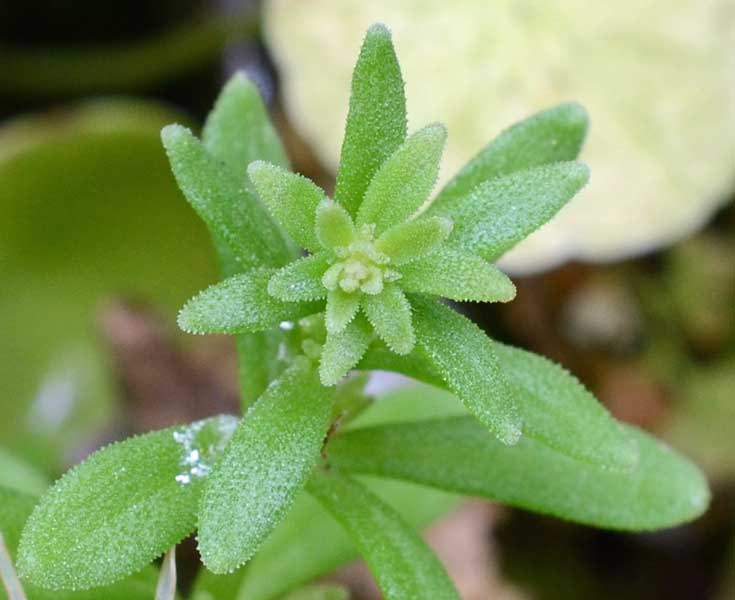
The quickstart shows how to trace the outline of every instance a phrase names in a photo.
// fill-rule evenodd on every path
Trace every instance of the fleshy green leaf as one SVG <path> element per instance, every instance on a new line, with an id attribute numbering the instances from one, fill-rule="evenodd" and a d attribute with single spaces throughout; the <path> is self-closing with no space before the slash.
<path id="1" fill-rule="evenodd" d="M 406 116 L 404 86 L 399 64 L 393 46 L 390 32 L 384 25 L 376 24 L 368 29 L 352 78 L 352 88 L 336 186 L 335 197 L 352 215 L 356 213 L 371 180 L 384 161 L 403 143 L 406 135 Z"/>
<path id="2" fill-rule="evenodd" d="M 169 125 L 162 130 L 162 139 L 178 184 L 187 199 L 214 235 L 215 239 L 225 243 L 242 269 L 257 266 L 282 266 L 293 256 L 280 231 L 258 199 L 248 188 L 245 181 L 238 181 L 236 175 L 210 155 L 198 139 L 187 129 L 178 125 Z"/>
<path id="3" fill-rule="evenodd" d="M 454 197 L 443 202 L 432 204 L 426 214 L 449 217 L 454 223 L 454 229 L 447 242 L 479 255 L 492 262 L 553 217 L 586 183 L 589 177 L 589 170 L 583 163 L 567 162 L 541 166 L 495 178 L 480 184 L 465 195 Z"/>
<path id="4" fill-rule="evenodd" d="M 308 483 L 308 489 L 345 529 L 368 564 L 380 587 L 386 600 L 424 600 L 429 592 L 433 600 L 449 599 L 459 600 L 458 594 L 440 562 L 413 530 L 405 523 L 397 512 L 385 504 L 359 483 L 334 471 L 318 471 Z"/>
<path id="5" fill-rule="evenodd" d="M 328 335 L 325 344 L 323 345 L 319 369 L 320 378 L 323 385 L 328 386 L 334 385 L 353 368 L 357 365 L 367 349 L 372 339 L 371 332 L 368 324 L 359 316 L 346 326 L 342 332 Z"/>
<path id="6" fill-rule="evenodd" d="M 365 196 L 357 214 L 356 225 L 375 224 L 377 233 L 381 234 L 391 227 L 405 221 L 418 210 L 427 198 L 436 181 L 442 152 L 446 139 L 446 130 L 441 124 L 433 124 L 411 135 L 385 162 L 375 174 L 366 191 Z"/>
<path id="7" fill-rule="evenodd" d="M 452 222 L 448 219 L 440 217 L 431 218 L 408 221 L 395 226 L 384 233 L 376 242 L 375 246 L 377 251 L 385 254 L 391 258 L 392 264 L 399 265 L 420 257 L 428 253 L 435 247 L 446 239 L 452 230 Z"/>
<path id="8" fill-rule="evenodd" d="M 373 295 L 363 294 L 361 304 L 364 312 L 377 334 L 390 348 L 394 352 L 398 354 L 408 354 L 414 347 L 416 339 L 412 323 L 411 306 L 401 288 L 394 284 L 387 284 L 381 294 Z"/>
<path id="9" fill-rule="evenodd" d="M 110 586 L 87 591 L 64 592 L 57 590 L 50 591 L 39 588 L 24 582 L 23 586 L 27 595 L 30 600 L 98 600 L 102 597 L 106 600 L 149 600 L 152 596 L 156 579 L 156 570 L 150 566 L 130 577 Z M 0 487 L 0 533 L 4 538 L 11 557 L 15 557 L 23 526 L 30 515 L 38 501 L 36 497 Z M 7 597 L 0 582 L 0 600 L 5 600 Z"/>
<path id="10" fill-rule="evenodd" d="M 288 159 L 269 118 L 257 86 L 240 72 L 231 78 L 222 91 L 207 119 L 202 135 L 204 147 L 231 172 L 237 181 L 251 188 L 246 168 L 254 160 L 265 160 L 283 167 L 288 167 Z M 282 332 L 276 330 L 236 335 L 242 407 L 246 407 L 252 403 L 278 373 L 277 351 L 282 339 Z M 219 235 L 216 228 L 210 232 L 214 240 L 222 270 L 222 276 L 227 277 L 237 274 L 243 270 L 229 246 Z"/>
<path id="11" fill-rule="evenodd" d="M 352 219 L 344 207 L 332 201 L 327 200 L 321 203 L 316 210 L 316 236 L 323 247 L 328 249 L 338 247 L 344 247 L 349 245 L 353 240 L 355 236 L 355 231 Z"/>
<path id="12" fill-rule="evenodd" d="M 630 426 L 624 426 L 640 447 L 641 457 L 636 469 L 626 472 L 609 470 L 577 461 L 526 436 L 512 448 L 498 442 L 471 417 L 455 417 L 358 429 L 336 436 L 328 446 L 329 459 L 337 468 L 362 473 L 404 479 L 469 495 L 485 497 L 505 503 L 595 526 L 635 531 L 670 527 L 695 518 L 704 512 L 710 499 L 707 484 L 699 469 L 658 440 Z"/>
<path id="13" fill-rule="evenodd" d="M 499 269 L 478 256 L 456 249 L 441 247 L 430 254 L 401 267 L 400 271 L 401 275 L 400 285 L 405 291 L 432 294 L 460 301 L 505 302 L 512 300 L 515 296 L 516 290 L 511 280 Z"/>
<path id="14" fill-rule="evenodd" d="M 196 422 L 184 427 L 174 427 L 131 438 L 98 451 L 68 472 L 44 495 L 25 526 L 18 551 L 18 571 L 32 583 L 49 589 L 83 589 L 116 581 L 140 569 L 191 533 L 195 529 L 197 508 L 203 481 L 224 448 L 236 424 L 236 418 L 223 416 Z"/>
<path id="15" fill-rule="evenodd" d="M 304 248 L 312 252 L 319 251 L 320 245 L 315 233 L 315 214 L 319 205 L 325 198 L 324 192 L 309 179 L 272 164 L 257 160 L 248 166 L 248 174 L 260 198 L 289 235 Z"/>
<path id="16" fill-rule="evenodd" d="M 329 256 L 323 252 L 299 259 L 276 271 L 270 279 L 268 285 L 268 293 L 275 298 L 288 302 L 318 300 L 327 297 L 327 291 L 322 282 L 322 277 L 325 271 L 329 266 Z"/>
<path id="17" fill-rule="evenodd" d="M 316 501 L 305 492 L 296 499 L 292 510 L 242 572 L 242 583 L 237 597 L 252 600 L 275 600 L 282 594 L 325 575 L 341 565 L 358 557 L 354 546 L 344 531 Z M 393 506 L 413 528 L 422 527 L 457 505 L 458 498 L 441 491 L 398 481 L 373 478 L 363 483 L 383 500 Z M 201 578 L 205 585 L 215 577 L 204 569 Z M 220 600 L 220 596 L 216 596 L 200 600 Z"/>
<path id="18" fill-rule="evenodd" d="M 628 470 L 635 468 L 639 452 L 634 439 L 575 377 L 560 366 L 536 354 L 494 342 L 493 347 L 504 375 L 510 386 L 522 415 L 524 434 L 578 460 L 593 463 L 609 469 Z"/>
<path id="19" fill-rule="evenodd" d="M 246 413 L 216 469 L 208 480 L 199 511 L 199 548 L 204 564 L 215 573 L 227 573 L 247 561 L 283 517 L 298 490 L 303 486 L 317 460 L 329 425 L 332 407 L 333 392 L 320 384 L 316 372 L 297 363 L 287 370 Z"/>
<path id="20" fill-rule="evenodd" d="M 414 321 L 417 348 L 471 412 L 505 444 L 515 444 L 521 436 L 521 420 L 510 388 L 500 369 L 491 340 L 473 323 L 450 308 L 429 299 L 414 296 L 410 299 L 414 309 Z"/>
<path id="21" fill-rule="evenodd" d="M 246 181 L 248 164 L 256 160 L 263 160 L 285 168 L 290 165 L 284 149 L 270 120 L 258 88 L 242 71 L 232 76 L 222 90 L 207 118 L 202 134 L 202 141 L 206 149 L 216 158 L 225 163 L 241 182 Z"/>
<path id="22" fill-rule="evenodd" d="M 359 308 L 360 294 L 356 293 L 347 293 L 338 288 L 328 293 L 325 316 L 325 324 L 329 334 L 333 334 L 341 332 L 354 318 Z"/>
<path id="23" fill-rule="evenodd" d="M 434 201 L 437 209 L 457 198 L 464 197 L 482 182 L 515 172 L 551 163 L 575 160 L 579 153 L 586 134 L 588 121 L 585 109 L 577 103 L 566 103 L 538 113 L 508 128 L 484 148 L 471 160 L 445 185 Z"/>
<path id="24" fill-rule="evenodd" d="M 260 268 L 231 277 L 206 289 L 190 300 L 181 310 L 178 317 L 178 324 L 185 331 L 192 333 L 238 333 L 250 331 L 261 331 L 276 326 L 282 321 L 295 319 L 321 311 L 320 303 L 308 303 L 284 302 L 271 296 L 267 291 L 269 279 L 276 273 L 274 269 Z"/>

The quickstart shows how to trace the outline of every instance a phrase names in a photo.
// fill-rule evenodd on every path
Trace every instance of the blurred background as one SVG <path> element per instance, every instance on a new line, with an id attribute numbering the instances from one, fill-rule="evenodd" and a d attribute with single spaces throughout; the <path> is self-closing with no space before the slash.
<path id="1" fill-rule="evenodd" d="M 616 598 L 735 599 L 735 21 L 733 0 L 625 0 L 593 6 L 584 1 L 478 0 L 280 0 L 36 1 L 0 0 L 0 484 L 36 494 L 73 463 L 107 440 L 235 408 L 234 359 L 228 339 L 189 339 L 175 332 L 175 313 L 188 297 L 218 277 L 205 231 L 176 188 L 159 141 L 160 127 L 175 120 L 197 129 L 228 75 L 242 69 L 259 84 L 296 169 L 331 190 L 346 115 L 350 72 L 366 27 L 376 20 L 391 26 L 405 78 L 411 131 L 437 119 L 449 125 L 449 141 L 442 169 L 444 181 L 508 124 L 559 102 L 576 99 L 588 109 L 592 125 L 582 157 L 592 168 L 592 182 L 559 216 L 500 261 L 518 285 L 518 298 L 507 306 L 469 305 L 461 308 L 496 337 L 554 358 L 580 377 L 618 418 L 645 428 L 693 458 L 707 473 L 715 495 L 709 512 L 695 523 L 662 533 L 633 535 L 601 531 L 472 500 L 429 531 L 467 600 L 498 598 L 559 599 Z M 363 600 L 379 597 L 359 564 L 337 574 Z"/>

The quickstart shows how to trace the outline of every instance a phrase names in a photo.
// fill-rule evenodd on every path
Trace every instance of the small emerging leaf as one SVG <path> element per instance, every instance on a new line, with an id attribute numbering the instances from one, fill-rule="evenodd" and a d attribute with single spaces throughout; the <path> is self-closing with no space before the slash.
<path id="1" fill-rule="evenodd" d="M 393 226 L 405 221 L 418 210 L 427 198 L 436 181 L 442 152 L 446 139 L 446 130 L 442 125 L 432 124 L 413 134 L 385 162 L 375 174 L 366 191 L 364 199 L 359 209 L 356 221 L 356 225 L 376 224 L 376 234 L 381 234 Z"/>
<path id="2" fill-rule="evenodd" d="M 329 256 L 323 252 L 299 259 L 283 267 L 272 275 L 268 283 L 268 293 L 275 298 L 288 302 L 309 301 L 323 299 L 327 296 L 327 291 L 322 282 L 322 277 L 325 271 L 329 266 Z"/>
<path id="3" fill-rule="evenodd" d="M 352 242 L 355 236 L 355 229 L 351 217 L 344 207 L 332 201 L 327 200 L 321 203 L 316 210 L 316 235 L 323 248 L 329 249 L 339 247 L 346 247 Z"/>
<path id="4" fill-rule="evenodd" d="M 411 306 L 401 288 L 395 284 L 387 284 L 381 294 L 373 296 L 365 294 L 362 298 L 362 306 L 365 313 L 376 333 L 396 354 L 403 355 L 407 354 L 413 350 L 416 339 L 412 321 L 412 311 Z"/>
<path id="5" fill-rule="evenodd" d="M 403 143 L 406 135 L 406 112 L 403 80 L 389 31 L 384 25 L 376 24 L 368 29 L 352 78 L 352 87 L 335 193 L 336 200 L 346 208 L 351 215 L 355 215 L 371 180 L 384 161 Z"/>
<path id="6" fill-rule="evenodd" d="M 288 234 L 304 248 L 312 252 L 318 251 L 320 246 L 315 233 L 315 214 L 319 205 L 325 198 L 324 192 L 309 179 L 272 164 L 261 161 L 254 161 L 248 168 L 247 172 L 260 198 Z"/>
<path id="7" fill-rule="evenodd" d="M 500 176 L 546 164 L 573 160 L 577 158 L 586 134 L 588 121 L 585 109 L 577 103 L 566 103 L 538 113 L 508 128 L 484 148 L 471 160 L 443 188 L 434 201 L 437 209 L 457 198 L 465 196 L 481 183 Z"/>
<path id="8" fill-rule="evenodd" d="M 202 132 L 202 140 L 205 147 L 213 156 L 227 165 L 231 172 L 235 174 L 240 182 L 245 182 L 248 164 L 256 160 L 264 160 L 286 168 L 289 164 L 288 158 L 268 115 L 258 88 L 243 72 L 238 72 L 231 77 L 219 95 L 213 108 L 209 114 Z"/>
<path id="9" fill-rule="evenodd" d="M 377 251 L 385 254 L 391 258 L 392 264 L 399 265 L 411 261 L 428 253 L 448 237 L 452 229 L 452 221 L 441 217 L 428 218 L 408 221 L 395 226 L 384 233 L 376 242 L 375 246 Z"/>
<path id="10" fill-rule="evenodd" d="M 333 392 L 321 385 L 315 372 L 297 363 L 274 382 L 244 416 L 216 469 L 208 480 L 199 511 L 199 548 L 204 564 L 215 573 L 226 573 L 240 566 L 250 558 L 285 514 L 296 493 L 304 484 L 316 462 L 329 425 L 332 408 Z"/>
<path id="11" fill-rule="evenodd" d="M 103 448 L 69 471 L 44 495 L 25 526 L 18 550 L 18 567 L 21 575 L 32 583 L 49 589 L 83 589 L 114 582 L 140 569 L 191 533 L 195 529 L 197 508 L 203 481 L 219 457 L 238 421 L 233 417 L 221 416 L 196 422 L 188 426 L 165 429 L 129 439 Z"/>
<path id="12" fill-rule="evenodd" d="M 280 266 L 288 262 L 292 256 L 290 248 L 280 231 L 258 199 L 232 172 L 210 155 L 198 139 L 187 129 L 178 125 L 169 125 L 162 130 L 162 139 L 178 184 L 187 199 L 216 238 L 226 244 L 242 269 L 261 265 Z"/>
<path id="13" fill-rule="evenodd" d="M 335 468 L 366 474 L 403 479 L 468 495 L 484 497 L 504 503 L 599 527 L 637 531 L 671 527 L 695 518 L 704 512 L 709 502 L 709 491 L 703 475 L 693 464 L 654 438 L 630 426 L 623 426 L 640 448 L 641 458 L 635 469 L 627 472 L 609 470 L 577 461 L 524 435 L 517 445 L 510 447 L 499 443 L 474 419 L 467 417 L 448 418 L 355 429 L 333 438 L 327 450 Z"/>
<path id="14" fill-rule="evenodd" d="M 541 166 L 495 178 L 482 183 L 466 194 L 431 206 L 426 214 L 449 217 L 454 223 L 454 229 L 447 242 L 478 255 L 493 263 L 508 250 L 552 218 L 588 181 L 590 171 L 583 163 L 569 162 Z"/>
<path id="15" fill-rule="evenodd" d="M 492 341 L 473 323 L 450 308 L 432 300 L 413 296 L 411 300 L 414 310 L 417 347 L 469 410 L 504 443 L 511 445 L 517 443 L 521 435 L 521 420 L 509 386 L 502 373 L 495 354 Z"/>
<path id="16" fill-rule="evenodd" d="M 428 593 L 433 600 L 459 600 L 458 594 L 442 565 L 419 537 L 402 519 L 397 513 L 359 483 L 334 471 L 329 472 L 319 471 L 310 480 L 308 490 L 332 515 L 352 538 L 357 548 L 368 564 L 386 600 L 425 600 Z"/>
<path id="17" fill-rule="evenodd" d="M 402 276 L 400 283 L 404 291 L 432 294 L 459 301 L 506 302 L 514 299 L 516 291 L 514 284 L 503 272 L 480 257 L 460 250 L 442 247 L 426 256 L 401 267 L 400 272 Z"/>
<path id="18" fill-rule="evenodd" d="M 190 300 L 181 310 L 178 317 L 178 324 L 185 331 L 192 333 L 236 333 L 262 331 L 276 326 L 283 321 L 296 319 L 321 311 L 321 304 L 310 302 L 306 303 L 286 302 L 273 297 L 268 292 L 268 282 L 275 273 L 275 269 L 261 268 L 231 277 L 206 289 Z"/>
<path id="19" fill-rule="evenodd" d="M 354 318 L 359 308 L 360 294 L 356 293 L 347 293 L 338 288 L 328 293 L 325 315 L 325 323 L 328 334 L 340 333 Z"/>
<path id="20" fill-rule="evenodd" d="M 323 385 L 328 386 L 333 386 L 353 368 L 357 365 L 367 349 L 372 339 L 370 328 L 360 315 L 344 328 L 342 332 L 328 335 L 322 351 L 319 369 L 320 378 Z"/>

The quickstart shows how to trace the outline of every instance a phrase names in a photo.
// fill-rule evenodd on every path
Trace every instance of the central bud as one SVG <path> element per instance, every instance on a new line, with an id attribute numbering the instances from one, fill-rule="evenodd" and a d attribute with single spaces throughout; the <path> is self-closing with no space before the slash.
<path id="1" fill-rule="evenodd" d="M 399 273 L 389 267 L 390 260 L 388 256 L 376 250 L 375 245 L 375 224 L 364 225 L 356 232 L 355 239 L 347 246 L 334 247 L 334 251 L 337 256 L 338 260 L 327 269 L 322 278 L 322 283 L 328 290 L 333 291 L 338 288 L 347 293 L 353 293 L 359 291 L 367 294 L 376 295 L 383 291 L 385 282 L 394 281 L 400 277 Z"/>

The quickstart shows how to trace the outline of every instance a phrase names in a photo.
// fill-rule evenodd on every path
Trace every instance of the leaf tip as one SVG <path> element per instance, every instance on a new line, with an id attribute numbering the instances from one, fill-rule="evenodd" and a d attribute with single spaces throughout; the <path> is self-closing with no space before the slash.
<path id="1" fill-rule="evenodd" d="M 391 31 L 384 23 L 376 22 L 369 26 L 366 36 L 369 37 L 381 37 L 390 40 L 392 39 L 392 35 Z"/>

